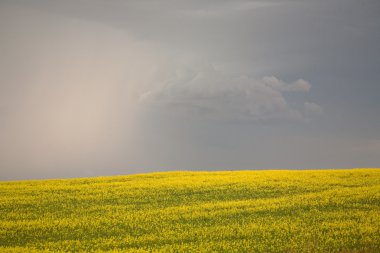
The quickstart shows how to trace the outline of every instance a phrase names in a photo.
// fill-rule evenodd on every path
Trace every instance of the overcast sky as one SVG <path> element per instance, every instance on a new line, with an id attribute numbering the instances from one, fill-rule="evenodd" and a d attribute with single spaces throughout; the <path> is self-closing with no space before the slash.
<path id="1" fill-rule="evenodd" d="M 380 0 L 218 0 L 196 0 L 192 1 L 172 0 L 0 0 L 0 180 L 97 176 L 173 170 L 307 169 L 324 168 L 380 167 Z"/>

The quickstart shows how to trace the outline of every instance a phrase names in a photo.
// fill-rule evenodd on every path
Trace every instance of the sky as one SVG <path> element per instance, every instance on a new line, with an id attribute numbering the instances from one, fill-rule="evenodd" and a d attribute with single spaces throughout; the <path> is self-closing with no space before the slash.
<path id="1" fill-rule="evenodd" d="M 327 168 L 380 167 L 380 2 L 376 0 L 218 0 L 64 0 L 0 0 L 0 180 L 83 177 L 179 170 L 317 169 Z"/>

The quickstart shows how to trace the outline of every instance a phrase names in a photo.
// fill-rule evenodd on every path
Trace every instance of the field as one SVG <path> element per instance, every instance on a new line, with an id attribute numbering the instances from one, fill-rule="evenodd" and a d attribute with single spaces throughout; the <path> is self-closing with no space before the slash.
<path id="1" fill-rule="evenodd" d="M 380 169 L 354 169 L 346 170 L 199 172 L 174 172 L 121 176 L 75 179 L 0 182 L 0 252 L 97 251 L 120 251 L 143 252 L 147 251 L 182 252 L 374 252 L 380 252 Z"/>

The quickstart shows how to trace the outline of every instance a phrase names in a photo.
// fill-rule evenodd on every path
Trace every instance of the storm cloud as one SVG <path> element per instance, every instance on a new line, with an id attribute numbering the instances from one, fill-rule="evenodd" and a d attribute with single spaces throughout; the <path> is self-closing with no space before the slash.
<path id="1" fill-rule="evenodd" d="M 380 5 L 377 0 L 289 1 L 170 1 L 113 1 L 3 0 L 0 7 L 0 179 L 51 178 L 123 174 L 165 170 L 200 169 L 216 170 L 237 169 L 364 167 L 376 167 L 379 163 L 380 120 L 378 116 L 380 88 L 379 84 L 380 62 Z"/>

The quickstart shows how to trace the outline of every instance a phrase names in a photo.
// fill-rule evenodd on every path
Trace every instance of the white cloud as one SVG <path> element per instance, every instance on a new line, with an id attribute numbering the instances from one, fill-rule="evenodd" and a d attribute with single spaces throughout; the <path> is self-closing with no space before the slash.
<path id="1" fill-rule="evenodd" d="M 317 104 L 308 102 L 305 102 L 304 105 L 305 114 L 308 115 L 319 115 L 323 114 L 323 110 L 322 107 Z"/>
<path id="2" fill-rule="evenodd" d="M 286 91 L 296 92 L 298 91 L 307 92 L 311 89 L 311 84 L 307 81 L 300 79 L 295 82 L 291 83 L 287 83 L 281 80 L 280 80 L 273 76 L 267 76 L 262 78 L 262 81 L 267 85 L 278 91 Z"/>
<path id="3" fill-rule="evenodd" d="M 197 72 L 191 71 L 187 73 L 180 72 L 177 76 L 159 88 L 153 89 L 143 94 L 140 98 L 140 104 L 155 111 L 174 112 L 191 114 L 212 119 L 227 120 L 249 120 L 256 121 L 279 120 L 302 120 L 305 116 L 301 111 L 289 105 L 284 97 L 283 92 L 309 92 L 311 85 L 309 82 L 301 79 L 295 82 L 288 83 L 272 76 L 255 79 L 248 77 L 237 77 L 226 75 L 212 67 L 207 67 Z M 307 110 L 318 110 L 318 105 L 310 103 L 304 103 Z"/>

